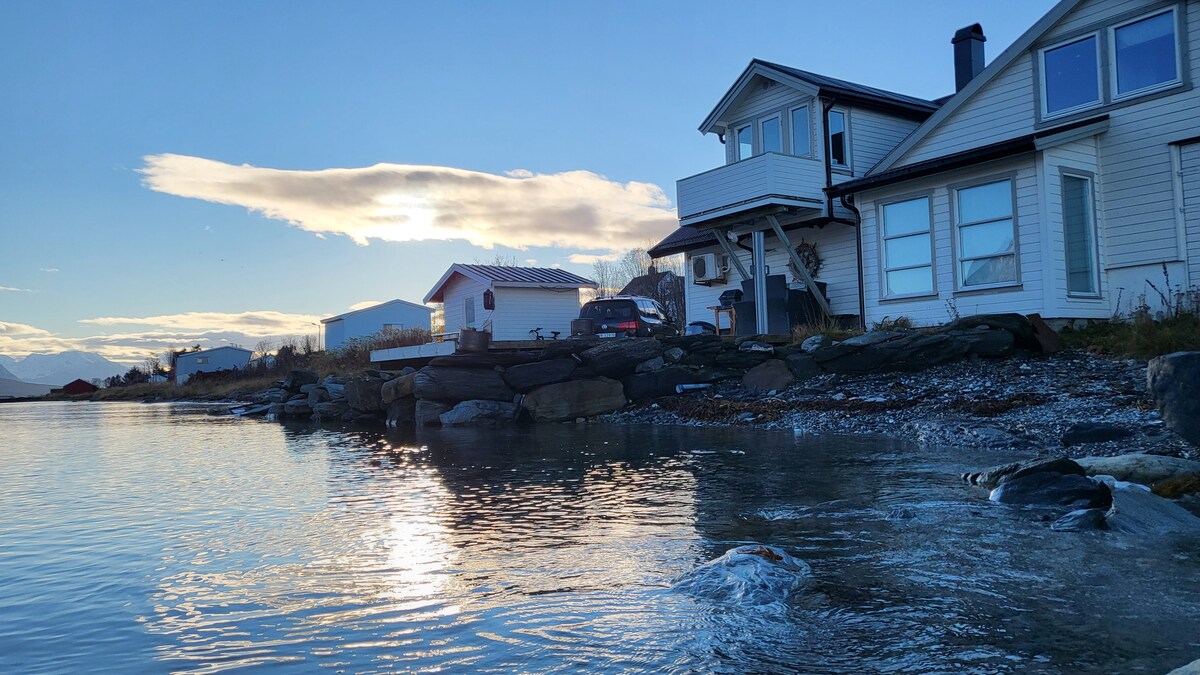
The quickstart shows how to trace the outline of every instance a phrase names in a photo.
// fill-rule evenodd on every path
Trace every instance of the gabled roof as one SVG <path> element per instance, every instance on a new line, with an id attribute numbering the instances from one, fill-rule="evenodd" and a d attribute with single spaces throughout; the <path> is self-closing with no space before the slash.
<path id="1" fill-rule="evenodd" d="M 1056 23 L 1079 4 L 1083 0 L 1062 0 L 1024 33 L 961 90 L 952 96 L 930 117 L 867 172 L 868 176 L 886 171 L 902 158 L 907 152 L 923 140 L 935 128 L 961 107 L 1039 39 Z"/>
<path id="2" fill-rule="evenodd" d="M 453 264 L 439 280 L 425 298 L 424 302 L 442 302 L 444 286 L 457 274 L 478 282 L 490 288 L 501 287 L 560 288 L 595 288 L 597 283 L 561 269 L 552 268 L 523 267 L 468 264 Z"/>
<path id="3" fill-rule="evenodd" d="M 234 346 L 227 345 L 198 351 L 190 351 L 178 354 L 177 359 L 180 358 L 206 354 L 209 353 L 222 350 L 234 350 L 244 352 L 248 354 L 253 354 L 252 350 Z"/>
<path id="4" fill-rule="evenodd" d="M 372 311 L 380 308 L 397 305 L 402 305 L 410 308 L 423 310 L 432 314 L 433 310 L 427 306 L 399 299 L 393 300 L 330 317 L 321 319 L 321 323 L 327 323 L 331 322 L 364 312 Z"/>
<path id="5" fill-rule="evenodd" d="M 803 91 L 811 91 L 817 95 L 828 95 L 881 108 L 906 116 L 926 117 L 938 109 L 938 103 L 931 101 L 834 78 L 753 58 L 747 67 L 700 126 L 701 133 L 711 133 L 719 126 L 717 122 L 733 105 L 756 75 L 787 84 Z"/>

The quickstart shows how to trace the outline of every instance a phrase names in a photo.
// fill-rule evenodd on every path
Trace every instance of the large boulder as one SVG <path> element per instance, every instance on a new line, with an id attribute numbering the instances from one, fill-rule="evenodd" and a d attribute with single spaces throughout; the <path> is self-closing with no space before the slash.
<path id="1" fill-rule="evenodd" d="M 1165 423 L 1171 429 L 1194 445 L 1200 445 L 1200 351 L 1178 352 L 1152 359 L 1149 363 L 1147 373 L 1149 392 L 1154 399 Z"/>
<path id="2" fill-rule="evenodd" d="M 305 396 L 294 400 L 290 400 L 283 405 L 283 410 L 286 415 L 297 417 L 311 417 L 313 410 L 309 403 L 309 397 Z"/>
<path id="3" fill-rule="evenodd" d="M 771 359 L 751 368 L 742 378 L 743 387 L 751 394 L 765 394 L 772 391 L 781 391 L 794 382 L 795 378 L 785 362 L 779 359 Z"/>
<path id="4" fill-rule="evenodd" d="M 964 344 L 966 354 L 989 358 L 1001 357 L 1010 355 L 1014 349 L 1015 341 L 1013 334 L 1005 330 L 995 330 L 985 326 L 981 326 L 973 329 L 948 331 L 944 334 Z"/>
<path id="5" fill-rule="evenodd" d="M 1041 344 L 1037 339 L 1035 330 L 1030 320 L 1021 314 L 1009 313 L 1005 314 L 990 314 L 974 315 L 962 317 L 942 327 L 942 331 L 949 332 L 976 329 L 981 326 L 985 326 L 990 329 L 1006 331 L 1013 335 L 1015 346 L 1022 349 L 1033 350 L 1041 350 Z"/>
<path id="6" fill-rule="evenodd" d="M 428 365 L 435 367 L 486 369 L 503 368 L 536 362 L 539 358 L 538 354 L 526 352 L 515 352 L 489 351 L 488 352 L 460 353 L 432 358 Z"/>
<path id="7" fill-rule="evenodd" d="M 663 351 L 663 345 L 655 338 L 634 338 L 606 342 L 586 350 L 580 356 L 586 364 L 602 375 L 609 376 L 619 376 L 632 372 L 640 364 L 661 355 Z"/>
<path id="8" fill-rule="evenodd" d="M 1108 486 L 1096 480 L 1075 474 L 1063 474 L 1052 472 L 1039 472 L 1016 478 L 1009 478 L 1000 483 L 990 494 L 990 500 L 995 502 L 1016 505 L 1059 506 L 1077 509 L 1108 508 L 1112 503 L 1112 495 Z"/>
<path id="9" fill-rule="evenodd" d="M 706 599 L 743 606 L 759 606 L 782 602 L 811 576 L 811 566 L 778 548 L 759 544 L 751 544 L 734 548 L 717 558 L 676 579 L 672 586 L 673 590 Z"/>
<path id="10" fill-rule="evenodd" d="M 413 373 L 400 375 L 384 382 L 381 391 L 382 402 L 386 405 L 390 405 L 394 400 L 414 395 L 415 387 L 415 372 Z"/>
<path id="11" fill-rule="evenodd" d="M 520 409 L 515 403 L 489 400 L 474 400 L 460 402 L 449 410 L 438 416 L 443 427 L 477 425 L 491 426 L 502 423 L 512 422 L 516 417 Z"/>
<path id="12" fill-rule="evenodd" d="M 1200 659 L 1196 660 L 1171 671 L 1166 675 L 1200 675 Z"/>
<path id="13" fill-rule="evenodd" d="M 1127 454 L 1114 457 L 1082 457 L 1074 460 L 1082 467 L 1086 474 L 1091 476 L 1102 475 L 1112 476 L 1118 480 L 1147 485 L 1193 473 L 1200 473 L 1200 461 L 1167 456 L 1140 454 Z"/>
<path id="14" fill-rule="evenodd" d="M 810 354 L 806 353 L 795 353 L 787 356 L 784 360 L 787 366 L 796 380 L 801 381 L 807 380 L 819 376 L 824 372 Z"/>
<path id="15" fill-rule="evenodd" d="M 415 403 L 414 412 L 414 424 L 419 427 L 440 426 L 440 415 L 451 409 L 452 405 L 447 402 L 424 399 L 417 399 Z"/>
<path id="16" fill-rule="evenodd" d="M 1101 508 L 1091 508 L 1072 511 L 1054 521 L 1051 525 L 1051 530 L 1071 532 L 1107 529 L 1107 511 Z"/>
<path id="17" fill-rule="evenodd" d="M 282 388 L 293 393 L 300 393 L 302 385 L 311 384 L 315 384 L 319 381 L 319 377 L 318 373 L 312 370 L 304 369 L 294 369 L 289 371 L 282 382 Z"/>
<path id="18" fill-rule="evenodd" d="M 842 342 L 819 348 L 809 353 L 824 371 L 842 374 L 859 374 L 890 371 L 916 371 L 960 359 L 966 354 L 968 346 L 966 342 L 945 334 L 929 334 L 910 332 L 877 331 Z"/>
<path id="19" fill-rule="evenodd" d="M 342 398 L 339 399 L 321 402 L 311 406 L 312 414 L 313 421 L 331 421 L 340 420 L 349 409 L 346 399 Z"/>
<path id="20" fill-rule="evenodd" d="M 418 399 L 429 399 L 449 401 L 482 400 L 512 401 L 514 393 L 505 382 L 501 374 L 495 370 L 485 369 L 451 368 L 428 366 L 414 374 L 414 393 Z"/>
<path id="21" fill-rule="evenodd" d="M 1045 472 L 1064 474 L 1085 475 L 1085 470 L 1081 464 L 1066 457 L 1056 457 L 1052 458 L 1021 461 L 993 467 L 980 472 L 964 474 L 963 479 L 970 483 L 990 489 L 999 485 L 1008 480 Z"/>
<path id="22" fill-rule="evenodd" d="M 625 396 L 632 401 L 641 402 L 665 396 L 676 394 L 676 386 L 682 384 L 693 384 L 707 381 L 699 378 L 705 377 L 696 370 L 681 366 L 667 366 L 656 371 L 628 376 L 623 379 Z"/>
<path id="23" fill-rule="evenodd" d="M 717 355 L 714 362 L 718 367 L 743 371 L 748 370 L 772 358 L 772 354 L 767 352 L 746 350 L 734 350 L 723 352 Z M 687 358 L 683 361 L 687 364 Z"/>
<path id="24" fill-rule="evenodd" d="M 577 362 L 573 357 L 568 357 L 512 366 L 503 373 L 503 380 L 514 390 L 524 393 L 541 386 L 565 381 L 569 379 L 578 366 Z"/>
<path id="25" fill-rule="evenodd" d="M 1070 426 L 1062 435 L 1062 446 L 1069 447 L 1075 445 L 1097 443 L 1123 439 L 1132 436 L 1133 432 L 1129 428 L 1114 424 L 1095 422 L 1082 422 Z"/>
<path id="26" fill-rule="evenodd" d="M 558 421 L 592 416 L 615 411 L 623 407 L 626 401 L 623 385 L 617 381 L 605 378 L 589 380 L 575 380 L 543 386 L 528 394 L 523 400 L 523 406 L 536 421 Z"/>
<path id="27" fill-rule="evenodd" d="M 396 429 L 406 429 L 414 427 L 416 423 L 416 399 L 412 396 L 407 396 L 393 400 L 389 403 L 386 415 L 386 427 Z"/>
<path id="28" fill-rule="evenodd" d="M 381 379 L 373 377 L 358 377 L 347 382 L 345 386 L 345 399 L 350 407 L 360 412 L 369 413 L 382 412 L 387 409 L 382 398 L 382 388 L 384 383 Z"/>
<path id="29" fill-rule="evenodd" d="M 1156 495 L 1136 485 L 1116 482 L 1111 484 L 1112 496 L 1112 505 L 1106 517 L 1107 528 L 1114 531 L 1138 534 L 1162 534 L 1172 532 L 1195 534 L 1200 533 L 1200 519 L 1182 507 L 1172 501 Z"/>

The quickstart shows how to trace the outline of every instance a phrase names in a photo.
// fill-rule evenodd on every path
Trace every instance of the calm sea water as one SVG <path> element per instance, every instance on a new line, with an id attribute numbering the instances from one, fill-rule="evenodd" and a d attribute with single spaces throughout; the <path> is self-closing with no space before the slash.
<path id="1" fill-rule="evenodd" d="M 1200 542 L 1051 532 L 1037 514 L 986 504 L 985 493 L 958 483 L 958 472 L 1010 459 L 994 453 L 920 452 L 888 440 L 802 437 L 763 432 L 559 425 L 520 430 L 436 431 L 409 438 L 209 416 L 196 405 L 0 404 L 0 672 L 212 672 L 240 668 L 304 672 L 432 671 L 1062 673 L 1161 673 L 1200 656 Z M 747 541 L 777 545 L 814 566 L 812 583 L 783 603 L 750 609 L 673 593 L 671 579 Z"/>

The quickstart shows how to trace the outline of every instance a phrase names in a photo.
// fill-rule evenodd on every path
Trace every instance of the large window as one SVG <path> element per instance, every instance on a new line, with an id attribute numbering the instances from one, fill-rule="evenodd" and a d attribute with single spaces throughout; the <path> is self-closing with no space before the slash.
<path id="1" fill-rule="evenodd" d="M 761 122 L 761 138 L 762 147 L 761 152 L 766 153 L 771 152 L 778 153 L 782 152 L 782 139 L 781 118 L 778 116 L 765 119 Z"/>
<path id="2" fill-rule="evenodd" d="M 1096 240 L 1093 217 L 1091 180 L 1086 177 L 1064 174 L 1062 178 L 1062 203 L 1068 295 L 1094 295 L 1098 293 L 1097 283 Z"/>
<path id="3" fill-rule="evenodd" d="M 1043 50 L 1041 54 L 1041 64 L 1043 88 L 1043 112 L 1047 115 L 1056 115 L 1097 104 L 1101 101 L 1098 55 L 1098 37 L 1093 34 L 1070 43 Z"/>
<path id="4" fill-rule="evenodd" d="M 888 297 L 930 294 L 934 291 L 930 213 L 928 196 L 884 205 L 881 210 L 881 226 L 884 261 L 884 296 Z"/>
<path id="5" fill-rule="evenodd" d="M 1177 83 L 1180 79 L 1179 74 L 1174 9 L 1113 27 L 1111 38 L 1115 68 L 1114 91 L 1117 97 Z"/>
<path id="6" fill-rule="evenodd" d="M 811 137 L 809 111 L 808 106 L 802 106 L 791 110 L 791 136 L 792 154 L 796 156 L 807 156 L 811 154 Z"/>
<path id="7" fill-rule="evenodd" d="M 957 245 L 960 287 L 965 288 L 1011 283 L 1016 281 L 1015 229 L 1013 215 L 1012 180 L 1007 180 L 957 189 Z"/>
<path id="8" fill-rule="evenodd" d="M 474 296 L 469 296 L 464 299 L 464 326 L 468 328 L 474 328 L 476 321 Z"/>
<path id="9" fill-rule="evenodd" d="M 849 147 L 846 123 L 846 117 L 844 111 L 831 110 L 828 115 L 828 131 L 831 163 L 835 165 L 845 167 L 849 167 L 848 155 Z"/>
<path id="10" fill-rule="evenodd" d="M 740 160 L 750 158 L 753 154 L 753 126 L 748 124 L 737 128 L 735 133 L 736 137 L 737 159 Z"/>

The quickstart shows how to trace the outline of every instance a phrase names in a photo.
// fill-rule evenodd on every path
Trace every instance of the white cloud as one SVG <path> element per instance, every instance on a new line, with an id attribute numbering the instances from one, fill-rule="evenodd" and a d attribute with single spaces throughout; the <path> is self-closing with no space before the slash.
<path id="1" fill-rule="evenodd" d="M 0 321 L 0 335 L 5 336 L 30 335 L 51 335 L 48 331 L 34 327 L 30 325 L 12 322 L 6 322 Z"/>
<path id="2" fill-rule="evenodd" d="M 56 273 L 62 271 L 58 268 L 48 267 L 46 268 L 40 268 L 40 271 L 46 273 Z"/>
<path id="3" fill-rule="evenodd" d="M 588 254 L 576 253 L 568 256 L 568 262 L 575 264 L 580 264 L 589 265 L 599 261 L 614 261 L 621 258 L 626 253 L 623 251 L 611 251 L 603 254 Z"/>
<path id="4" fill-rule="evenodd" d="M 27 289 L 5 286 L 0 286 L 0 292 L 31 292 L 31 289 Z"/>
<path id="5" fill-rule="evenodd" d="M 675 211 L 663 190 L 655 184 L 636 182 L 620 183 L 584 170 L 541 175 L 522 169 L 499 175 L 448 167 L 392 164 L 378 164 L 371 167 L 306 171 L 237 166 L 203 158 L 171 154 L 145 156 L 144 184 L 153 191 L 242 207 L 311 232 L 344 235 L 365 246 L 371 238 L 385 241 L 464 240 L 485 248 L 501 245 L 517 249 L 546 246 L 606 251 L 625 250 L 634 242 L 663 237 L 677 226 Z"/>
<path id="6" fill-rule="evenodd" d="M 79 323 L 106 326 L 150 326 L 161 328 L 200 332 L 231 331 L 253 336 L 273 336 L 312 333 L 319 324 L 320 315 L 290 314 L 269 310 L 234 313 L 214 312 L 188 312 L 175 314 L 140 317 L 100 317 L 80 320 Z"/>

